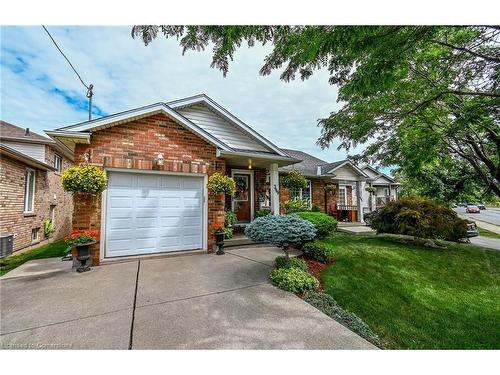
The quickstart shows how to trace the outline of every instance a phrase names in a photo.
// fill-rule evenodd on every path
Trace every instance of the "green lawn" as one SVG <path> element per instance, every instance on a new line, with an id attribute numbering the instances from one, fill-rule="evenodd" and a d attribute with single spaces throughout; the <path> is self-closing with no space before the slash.
<path id="1" fill-rule="evenodd" d="M 326 292 L 335 298 L 341 306 L 355 313 L 369 325 L 380 337 L 385 348 L 416 349 L 500 349 L 500 252 L 484 250 L 478 247 L 461 244 L 448 244 L 448 249 L 440 250 L 398 243 L 394 236 L 358 235 L 336 233 L 322 241 L 332 248 L 335 262 L 323 271 L 322 276 Z"/>
<path id="2" fill-rule="evenodd" d="M 65 253 L 67 246 L 64 241 L 59 241 L 46 245 L 42 246 L 18 255 L 14 255 L 0 260 L 0 277 L 13 269 L 30 260 L 36 259 L 40 259 L 54 257 L 62 257 Z"/>
<path id="3" fill-rule="evenodd" d="M 500 239 L 500 234 L 494 232 L 478 227 L 479 231 L 479 234 L 482 236 L 491 238 Z"/>

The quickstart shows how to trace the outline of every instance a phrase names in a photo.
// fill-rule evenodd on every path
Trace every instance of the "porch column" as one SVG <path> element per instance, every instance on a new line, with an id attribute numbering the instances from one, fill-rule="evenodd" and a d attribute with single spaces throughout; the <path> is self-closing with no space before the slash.
<path id="1" fill-rule="evenodd" d="M 363 212 L 362 201 L 362 193 L 361 182 L 356 180 L 357 203 L 358 217 L 358 221 L 362 223 L 364 222 Z"/>
<path id="2" fill-rule="evenodd" d="M 270 172 L 270 194 L 271 212 L 275 215 L 279 215 L 280 211 L 279 192 L 279 180 L 278 163 L 272 163 L 269 168 Z"/>

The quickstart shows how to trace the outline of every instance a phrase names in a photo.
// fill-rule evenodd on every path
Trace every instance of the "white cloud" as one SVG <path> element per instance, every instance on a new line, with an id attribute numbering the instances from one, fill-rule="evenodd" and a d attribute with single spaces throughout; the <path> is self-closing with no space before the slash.
<path id="1" fill-rule="evenodd" d="M 327 71 L 318 71 L 308 80 L 304 82 L 299 79 L 286 83 L 279 79 L 279 70 L 264 78 L 258 74 L 269 47 L 240 48 L 236 53 L 227 78 L 223 77 L 221 72 L 210 68 L 211 50 L 200 52 L 188 51 L 183 57 L 181 48 L 176 40 L 166 40 L 161 36 L 148 46 L 130 36 L 131 27 L 60 27 L 50 26 L 49 30 L 87 83 L 94 83 L 94 102 L 103 112 L 112 113 L 156 102 L 167 101 L 204 92 L 280 147 L 300 149 L 329 161 L 345 158 L 345 151 L 337 151 L 338 141 L 327 150 L 322 150 L 315 144 L 321 130 L 316 126 L 318 118 L 327 116 L 331 111 L 338 108 L 336 87 L 329 85 Z M 87 120 L 85 108 L 78 108 L 72 101 L 76 99 L 82 104 L 86 91 L 41 27 L 1 27 L 2 58 L 1 81 L 1 116 L 3 120 L 40 131 Z M 17 70 L 12 68 L 15 63 L 19 65 Z"/>

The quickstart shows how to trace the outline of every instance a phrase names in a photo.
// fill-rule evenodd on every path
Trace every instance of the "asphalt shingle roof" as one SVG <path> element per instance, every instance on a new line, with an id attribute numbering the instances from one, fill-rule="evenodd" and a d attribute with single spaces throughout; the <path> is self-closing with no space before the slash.
<path id="1" fill-rule="evenodd" d="M 26 129 L 9 123 L 4 121 L 0 120 L 0 137 L 7 138 L 23 140 L 45 141 L 51 143 L 53 141 L 49 138 L 30 131 L 28 136 L 26 133 Z"/>

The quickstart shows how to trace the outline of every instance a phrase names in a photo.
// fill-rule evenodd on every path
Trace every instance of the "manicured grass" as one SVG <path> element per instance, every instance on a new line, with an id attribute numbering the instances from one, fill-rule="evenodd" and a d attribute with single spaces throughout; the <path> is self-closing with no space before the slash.
<path id="1" fill-rule="evenodd" d="M 500 234 L 494 232 L 478 227 L 479 231 L 479 234 L 482 236 L 491 238 L 500 239 Z"/>
<path id="2" fill-rule="evenodd" d="M 470 245 L 447 243 L 448 248 L 443 250 L 431 249 L 420 246 L 399 243 L 396 236 L 382 235 L 355 235 L 336 233 L 321 241 L 333 250 L 335 262 L 323 271 L 322 276 L 326 293 L 330 294 L 342 307 L 358 315 L 381 339 L 385 348 L 435 349 L 500 349 L 500 252 L 486 250 Z"/>
<path id="3" fill-rule="evenodd" d="M 21 265 L 26 262 L 35 259 L 40 259 L 54 257 L 62 257 L 65 253 L 67 246 L 64 241 L 58 241 L 34 249 L 23 253 L 18 255 L 14 255 L 0 260 L 0 276 L 1 276 Z"/>

